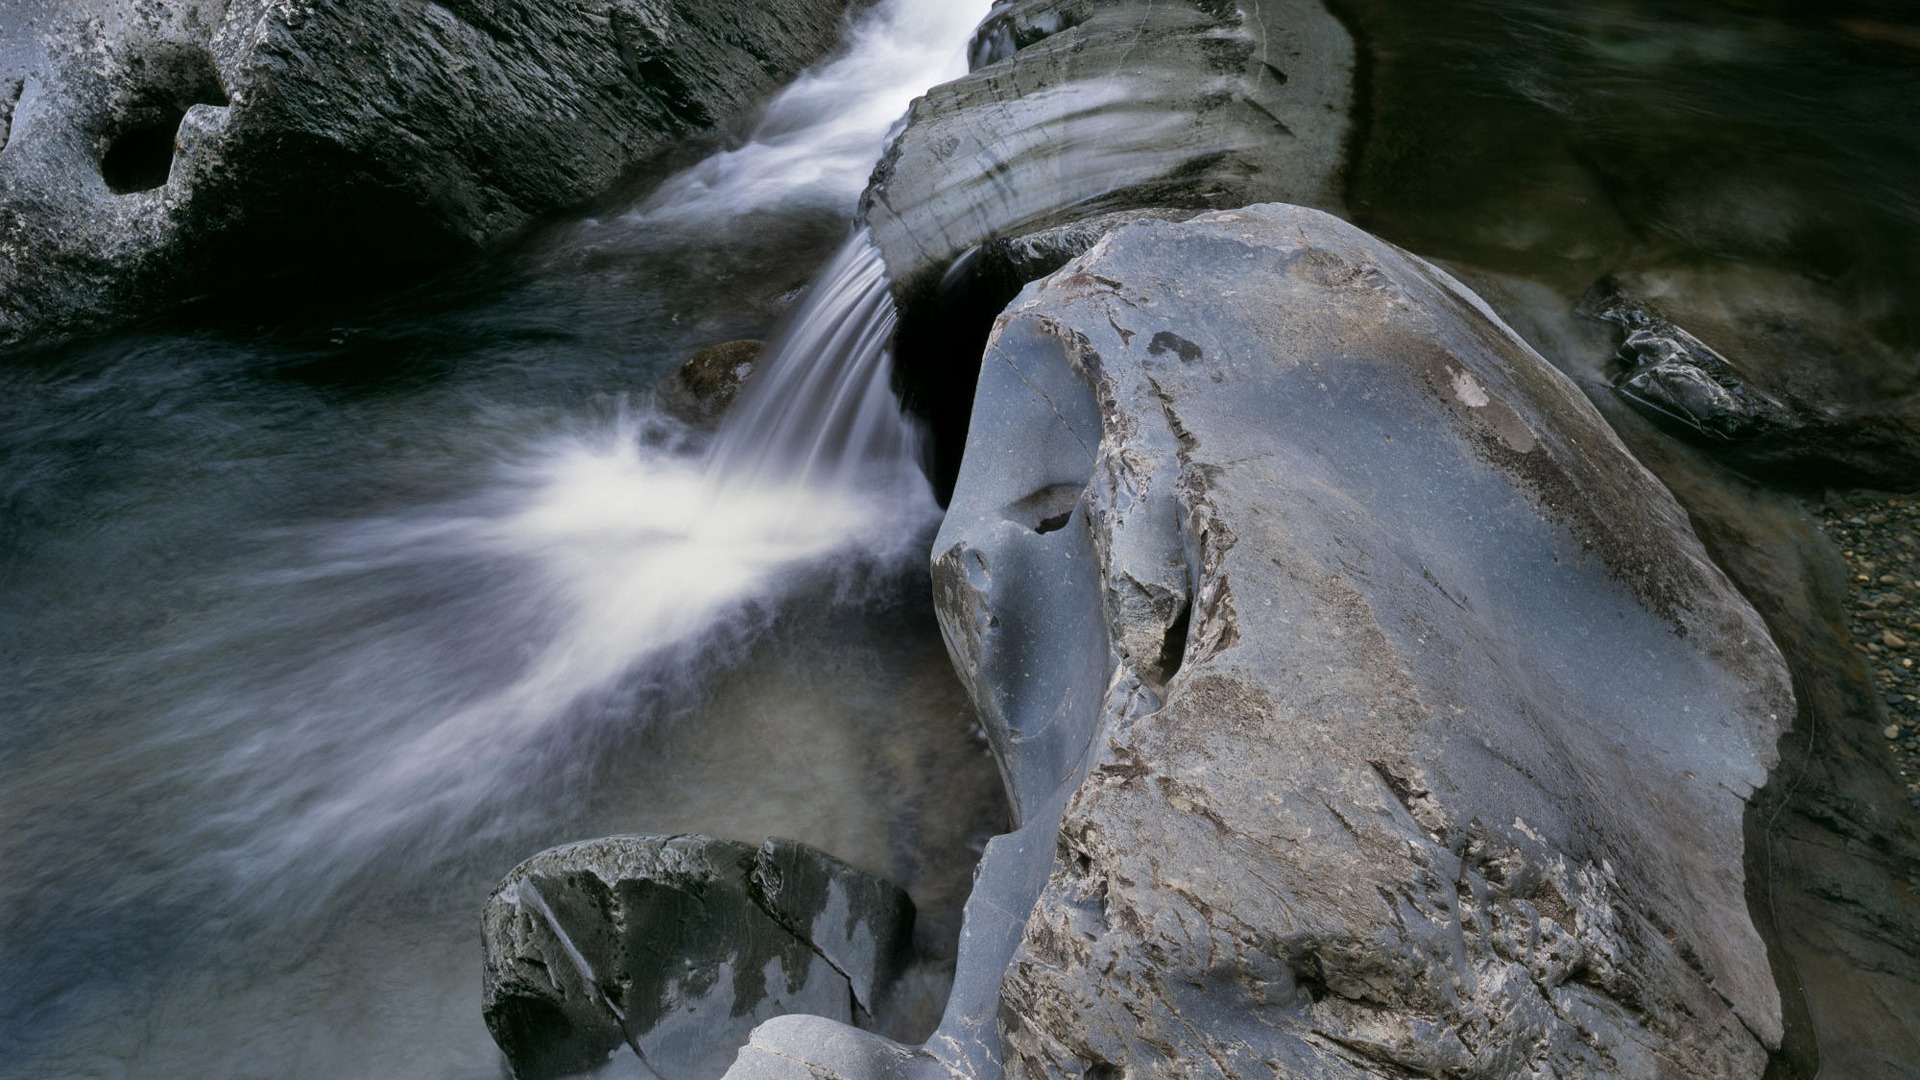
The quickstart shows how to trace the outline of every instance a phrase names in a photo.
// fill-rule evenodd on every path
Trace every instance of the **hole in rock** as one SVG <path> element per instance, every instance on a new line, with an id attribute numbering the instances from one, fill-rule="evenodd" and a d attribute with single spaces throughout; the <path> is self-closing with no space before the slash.
<path id="1" fill-rule="evenodd" d="M 161 119 L 141 125 L 114 137 L 102 159 L 101 170 L 109 189 L 118 194 L 127 194 L 162 187 L 169 178 L 174 152 L 176 134 L 185 111 L 172 111 Z"/>
<path id="2" fill-rule="evenodd" d="M 0 83 L 0 151 L 4 151 L 10 140 L 12 119 L 20 99 L 24 92 L 24 78 L 17 78 L 5 83 Z"/>
<path id="3" fill-rule="evenodd" d="M 1061 483 L 1047 486 L 1024 497 L 1007 508 L 1006 516 L 1043 535 L 1058 531 L 1069 523 L 1084 485 L 1069 483 Z"/>
<path id="4" fill-rule="evenodd" d="M 1163 681 L 1168 680 L 1178 673 L 1183 663 L 1190 633 L 1192 604 L 1190 599 L 1181 609 L 1166 631 L 1157 667 L 1164 673 Z"/>
<path id="5" fill-rule="evenodd" d="M 130 64 L 137 86 L 107 135 L 100 163 L 101 176 L 115 194 L 130 194 L 164 187 L 170 175 L 180 126 L 190 108 L 197 104 L 229 105 L 210 54 L 202 50 L 156 52 Z"/>

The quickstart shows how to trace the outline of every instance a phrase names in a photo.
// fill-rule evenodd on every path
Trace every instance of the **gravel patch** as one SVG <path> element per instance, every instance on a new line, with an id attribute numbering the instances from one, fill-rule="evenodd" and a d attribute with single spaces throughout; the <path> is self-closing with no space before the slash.
<path id="1" fill-rule="evenodd" d="M 1886 708 L 1884 718 L 1872 718 L 1889 753 L 1895 756 L 1911 807 L 1920 809 L 1920 499 L 1851 495 L 1830 497 L 1822 515 L 1823 524 L 1845 558 L 1848 580 L 1847 606 L 1855 644 L 1865 655 L 1872 670 L 1875 690 Z"/>

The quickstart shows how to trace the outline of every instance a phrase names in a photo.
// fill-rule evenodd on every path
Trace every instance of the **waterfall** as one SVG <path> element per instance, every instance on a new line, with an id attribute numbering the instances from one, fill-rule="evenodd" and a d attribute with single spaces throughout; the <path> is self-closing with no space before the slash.
<path id="1" fill-rule="evenodd" d="M 505 449 L 496 477 L 467 496 L 387 515 L 336 522 L 283 538 L 289 564 L 258 572 L 260 610 L 189 633 L 174 649 L 215 670 L 231 655 L 236 669 L 189 688 L 170 706 L 180 728 L 273 734 L 231 737 L 209 764 L 210 785 L 231 800 L 227 811 L 207 818 L 218 865 L 262 905 L 293 910 L 323 901 L 332 885 L 380 863 L 454 851 L 526 817 L 526 808 L 584 775 L 598 753 L 757 636 L 783 602 L 803 589 L 857 603 L 866 585 L 918 563 L 938 509 L 919 464 L 917 432 L 891 389 L 889 344 L 897 318 L 882 258 L 863 231 L 851 236 L 774 333 L 741 396 L 703 451 L 672 421 L 643 406 L 587 419 Z M 936 0 L 892 0 L 876 7 L 855 30 L 849 52 L 777 96 L 748 140 L 671 178 L 636 212 L 592 229 L 714 228 L 759 213 L 811 212 L 830 202 L 851 206 L 892 122 L 927 79 L 964 69 L 963 45 L 977 14 Z M 301 642 L 297 664 L 252 661 L 235 628 L 259 639 L 265 626 L 276 640 Z"/>
<path id="2" fill-rule="evenodd" d="M 782 329 L 767 346 L 760 364 L 719 431 L 709 461 L 710 473 L 720 485 L 785 483 L 801 491 L 823 488 L 843 490 L 912 484 L 919 451 L 918 433 L 892 392 L 890 342 L 898 318 L 881 256 L 862 228 L 839 251 Z"/>

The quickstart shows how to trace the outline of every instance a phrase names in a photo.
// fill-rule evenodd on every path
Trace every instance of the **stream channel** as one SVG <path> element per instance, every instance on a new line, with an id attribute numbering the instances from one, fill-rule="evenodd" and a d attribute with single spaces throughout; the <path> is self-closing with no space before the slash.
<path id="1" fill-rule="evenodd" d="M 1005 823 L 996 774 L 938 638 L 927 593 L 924 554 L 939 516 L 877 356 L 868 355 L 868 446 L 817 448 L 797 415 L 778 437 L 720 449 L 655 406 L 650 389 L 699 348 L 809 321 L 804 289 L 846 239 L 855 199 L 910 97 L 964 71 L 965 44 L 985 5 L 886 0 L 851 27 L 846 49 L 791 85 L 728 141 L 678 149 L 589 216 L 552 223 L 504 255 L 397 295 L 253 311 L 213 298 L 151 327 L 48 352 L 0 374 L 1 646 L 12 670 L 0 693 L 0 1076 L 499 1078 L 505 1066 L 481 1022 L 478 915 L 490 889 L 519 861 L 558 842 L 618 833 L 698 832 L 747 840 L 794 837 L 905 885 L 920 905 L 923 954 L 949 958 L 978 846 Z M 844 459 L 839 468 L 782 469 L 811 453 Z M 929 1022 L 945 992 L 930 979 Z"/>
<path id="2" fill-rule="evenodd" d="M 818 448 L 794 441 L 713 447 L 653 405 L 652 388 L 701 347 L 770 334 L 840 250 L 856 197 L 911 96 L 958 73 L 985 1 L 882 0 L 851 30 L 848 50 L 796 82 L 739 130 L 648 162 L 621 195 L 534 231 L 507 252 L 399 291 L 293 285 L 269 305 L 211 297 L 146 327 L 11 358 L 0 371 L 0 657 L 0 1078 L 488 1078 L 505 1074 L 480 1018 L 478 913 L 490 888 L 519 860 L 558 842 L 622 832 L 794 837 L 904 884 L 921 906 L 923 954 L 949 958 L 978 845 L 1006 824 L 996 776 L 934 629 L 923 564 L 939 509 L 910 469 L 877 484 L 804 465 Z M 1573 319 L 1572 300 L 1607 274 L 1690 297 L 1708 323 L 1762 301 L 1868 402 L 1920 393 L 1919 31 L 1898 2 L 1343 0 L 1334 6 L 1362 42 L 1347 208 L 1357 223 L 1464 273 L 1600 400 L 1611 349 L 1605 328 Z M 911 440 L 883 425 L 840 441 L 899 463 Z"/>

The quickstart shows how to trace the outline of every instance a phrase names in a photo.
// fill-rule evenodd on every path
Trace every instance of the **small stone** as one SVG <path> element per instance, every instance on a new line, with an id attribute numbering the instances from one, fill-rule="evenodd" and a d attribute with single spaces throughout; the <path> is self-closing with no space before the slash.
<path id="1" fill-rule="evenodd" d="M 1900 733 L 1900 727 L 1896 724 L 1889 724 L 1883 730 L 1883 736 L 1889 740 L 1898 740 Z"/>
<path id="2" fill-rule="evenodd" d="M 1891 630 L 1882 631 L 1881 643 L 1891 649 L 1904 649 L 1908 647 L 1906 640 Z"/>
<path id="3" fill-rule="evenodd" d="M 1900 579 L 1893 575 L 1883 575 L 1879 580 L 1879 584 L 1890 586 L 1896 586 L 1900 584 Z"/>

